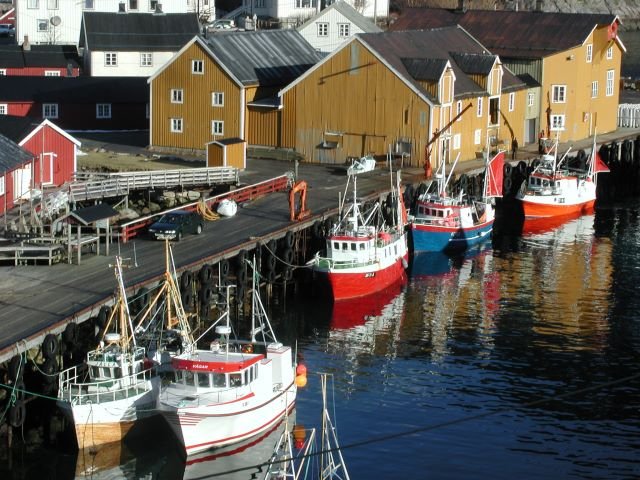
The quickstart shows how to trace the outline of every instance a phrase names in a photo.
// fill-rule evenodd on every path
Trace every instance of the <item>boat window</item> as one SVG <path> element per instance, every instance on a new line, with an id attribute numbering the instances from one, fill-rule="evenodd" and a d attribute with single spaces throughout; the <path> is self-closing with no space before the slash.
<path id="1" fill-rule="evenodd" d="M 244 383 L 246 386 L 249 382 L 249 371 L 248 369 L 244 371 Z"/>
<path id="2" fill-rule="evenodd" d="M 210 375 L 205 373 L 201 373 L 197 374 L 198 385 L 199 387 L 208 388 L 210 387 Z"/>
<path id="3" fill-rule="evenodd" d="M 342 246 L 342 250 L 347 251 L 348 249 L 348 244 L 345 242 L 343 242 Z"/>
<path id="4" fill-rule="evenodd" d="M 190 371 L 185 371 L 185 384 L 188 386 L 195 386 L 195 382 L 194 373 Z"/>
<path id="5" fill-rule="evenodd" d="M 259 371 L 257 363 L 256 365 L 254 365 L 255 374 L 254 379 L 257 379 L 258 377 L 258 373 Z"/>
<path id="6" fill-rule="evenodd" d="M 555 182 L 556 189 L 557 188 L 561 187 L 560 186 L 560 182 L 559 181 Z"/>
<path id="7" fill-rule="evenodd" d="M 225 388 L 226 386 L 226 378 L 225 374 L 221 374 L 216 373 L 212 374 L 213 378 L 213 384 L 212 382 L 213 387 L 221 388 Z"/>
<path id="8" fill-rule="evenodd" d="M 115 375 L 111 378 L 119 378 L 123 377 L 122 371 L 120 367 L 115 367 L 113 370 L 113 375 Z"/>
<path id="9" fill-rule="evenodd" d="M 437 216 L 439 217 L 443 217 L 444 212 L 440 210 L 437 211 Z"/>
<path id="10" fill-rule="evenodd" d="M 357 244 L 355 243 L 351 243 L 350 246 L 351 247 L 351 251 L 356 251 L 357 247 Z"/>
<path id="11" fill-rule="evenodd" d="M 337 250 L 340 248 L 340 243 L 338 242 L 334 242 L 333 248 Z"/>
<path id="12" fill-rule="evenodd" d="M 548 187 L 549 185 L 549 181 L 547 180 L 543 180 L 542 184 L 544 187 Z"/>
<path id="13" fill-rule="evenodd" d="M 241 385 L 242 383 L 242 378 L 240 373 L 233 373 L 229 375 L 230 383 L 230 387 L 236 387 Z"/>
<path id="14" fill-rule="evenodd" d="M 394 251 L 397 256 L 398 253 L 398 246 L 396 245 L 394 245 Z"/>
<path id="15" fill-rule="evenodd" d="M 360 243 L 360 250 L 363 251 L 365 250 L 365 243 Z"/>
<path id="16" fill-rule="evenodd" d="M 97 367 L 91 367 L 92 371 L 92 377 L 95 378 L 99 378 L 100 374 L 99 368 Z"/>
<path id="17" fill-rule="evenodd" d="M 177 371 L 175 371 L 174 374 L 174 381 L 177 383 L 182 383 L 182 376 L 181 372 Z"/>

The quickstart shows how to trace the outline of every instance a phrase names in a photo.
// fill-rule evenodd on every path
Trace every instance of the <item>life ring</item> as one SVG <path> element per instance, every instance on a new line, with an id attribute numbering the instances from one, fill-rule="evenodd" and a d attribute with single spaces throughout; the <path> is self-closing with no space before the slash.
<path id="1" fill-rule="evenodd" d="M 287 264 L 291 264 L 291 263 L 293 260 L 293 250 L 290 248 L 288 248 L 283 251 L 283 261 Z"/>
<path id="2" fill-rule="evenodd" d="M 285 235 L 284 240 L 286 247 L 291 248 L 293 247 L 294 243 L 294 235 L 292 231 L 288 231 Z"/>
<path id="3" fill-rule="evenodd" d="M 53 357 L 57 354 L 59 350 L 59 346 L 57 337 L 53 334 L 49 332 L 44 338 L 42 345 L 42 353 L 45 358 L 49 358 Z"/>
<path id="4" fill-rule="evenodd" d="M 192 273 L 188 270 L 185 270 L 182 274 L 180 278 L 180 288 L 182 291 L 186 290 L 191 287 L 192 281 L 193 281 L 193 277 Z"/>
<path id="5" fill-rule="evenodd" d="M 227 259 L 224 259 L 219 262 L 219 266 L 220 270 L 221 280 L 226 278 L 228 276 L 229 272 L 229 263 Z"/>
<path id="6" fill-rule="evenodd" d="M 185 311 L 190 312 L 193 310 L 193 295 L 191 291 L 186 290 L 182 293 L 181 298 L 183 307 Z"/>
<path id="7" fill-rule="evenodd" d="M 200 303 L 207 306 L 211 304 L 211 302 L 213 295 L 213 290 L 211 286 L 207 284 L 202 287 L 199 291 L 199 297 Z"/>
<path id="8" fill-rule="evenodd" d="M 65 343 L 70 344 L 76 344 L 78 340 L 78 325 L 73 322 L 68 323 L 63 332 L 62 337 Z"/>
<path id="9" fill-rule="evenodd" d="M 277 275 L 276 274 L 275 270 L 271 269 L 269 270 L 268 271 L 266 277 L 267 278 L 267 282 L 271 284 L 275 283 Z"/>
<path id="10" fill-rule="evenodd" d="M 16 355 L 9 360 L 8 371 L 9 377 L 12 381 L 16 381 L 23 376 L 24 368 L 23 361 L 21 355 Z"/>
<path id="11" fill-rule="evenodd" d="M 108 320 L 111 312 L 111 308 L 107 305 L 103 305 L 100 309 L 96 320 L 97 325 L 101 330 L 105 327 Z"/>
<path id="12" fill-rule="evenodd" d="M 17 428 L 22 426 L 25 420 L 26 414 L 25 403 L 21 400 L 18 401 L 9 409 L 8 418 L 9 423 L 12 427 Z"/>
<path id="13" fill-rule="evenodd" d="M 205 264 L 204 264 L 199 271 L 198 275 L 200 282 L 202 285 L 206 285 L 212 282 L 213 276 L 213 269 L 211 265 Z"/>

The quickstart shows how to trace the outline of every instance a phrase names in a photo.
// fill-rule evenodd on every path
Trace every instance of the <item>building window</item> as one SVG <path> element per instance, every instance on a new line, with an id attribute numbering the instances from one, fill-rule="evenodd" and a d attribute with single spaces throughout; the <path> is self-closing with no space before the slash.
<path id="1" fill-rule="evenodd" d="M 592 44 L 588 44 L 586 47 L 586 61 L 587 63 L 591 63 L 592 62 L 593 46 Z"/>
<path id="2" fill-rule="evenodd" d="M 295 8 L 313 8 L 315 9 L 317 4 L 317 0 L 295 0 Z"/>
<path id="3" fill-rule="evenodd" d="M 325 37 L 328 36 L 328 30 L 329 24 L 327 23 L 318 23 L 317 26 L 317 36 L 321 37 Z"/>
<path id="4" fill-rule="evenodd" d="M 170 131 L 174 133 L 182 133 L 183 129 L 183 123 L 182 118 L 171 118 L 170 121 Z"/>
<path id="5" fill-rule="evenodd" d="M 101 119 L 110 119 L 111 117 L 111 104 L 96 104 L 96 118 Z"/>
<path id="6" fill-rule="evenodd" d="M 515 93 L 510 93 L 509 96 L 508 105 L 508 109 L 510 112 L 514 111 L 515 107 Z"/>
<path id="7" fill-rule="evenodd" d="M 483 108 L 483 99 L 482 97 L 478 97 L 477 102 L 477 117 L 481 117 L 482 116 Z"/>
<path id="8" fill-rule="evenodd" d="M 56 70 L 45 70 L 44 75 L 46 77 L 59 77 L 60 75 L 60 71 Z"/>
<path id="9" fill-rule="evenodd" d="M 28 0 L 27 3 L 27 8 L 30 9 L 38 9 L 39 7 L 39 0 Z"/>
<path id="10" fill-rule="evenodd" d="M 342 37 L 348 37 L 350 34 L 350 24 L 346 23 L 340 23 L 338 24 L 338 28 L 339 36 Z"/>
<path id="11" fill-rule="evenodd" d="M 84 9 L 91 10 L 95 9 L 94 8 L 94 0 L 84 0 Z"/>
<path id="12" fill-rule="evenodd" d="M 49 21 L 46 19 L 38 19 L 37 22 L 37 28 L 38 32 L 47 32 L 49 29 Z"/>
<path id="13" fill-rule="evenodd" d="M 58 117 L 58 104 L 43 104 L 42 113 L 43 118 L 52 119 L 57 119 Z"/>
<path id="14" fill-rule="evenodd" d="M 140 56 L 140 66 L 143 67 L 150 67 L 153 65 L 152 58 L 152 53 L 141 53 Z"/>
<path id="15" fill-rule="evenodd" d="M 565 103 L 566 101 L 566 86 L 564 85 L 553 85 L 552 88 L 552 103 Z"/>
<path id="16" fill-rule="evenodd" d="M 458 116 L 457 121 L 461 121 L 462 117 L 460 114 L 462 113 L 462 101 L 457 101 L 456 104 L 456 116 Z"/>
<path id="17" fill-rule="evenodd" d="M 150 11 L 155 11 L 158 3 L 158 0 L 150 0 L 149 7 L 150 5 Z"/>
<path id="18" fill-rule="evenodd" d="M 171 103 L 175 103 L 182 104 L 183 102 L 183 90 L 181 89 L 172 89 L 171 92 Z"/>
<path id="19" fill-rule="evenodd" d="M 476 129 L 474 132 L 474 144 L 476 145 L 480 145 L 481 141 L 481 131 L 480 129 Z"/>
<path id="20" fill-rule="evenodd" d="M 606 58 L 609 60 L 613 59 L 613 46 L 609 46 L 606 52 Z"/>
<path id="21" fill-rule="evenodd" d="M 138 10 L 138 1 L 136 0 L 129 0 L 129 10 Z"/>
<path id="22" fill-rule="evenodd" d="M 223 135 L 224 133 L 224 123 L 223 121 L 213 120 L 212 123 L 212 134 L 215 135 Z"/>
<path id="23" fill-rule="evenodd" d="M 606 96 L 612 96 L 614 92 L 614 70 L 608 70 L 607 72 L 606 87 Z"/>
<path id="24" fill-rule="evenodd" d="M 204 72 L 204 64 L 203 60 L 192 60 L 192 73 L 197 74 L 203 74 Z"/>
<path id="25" fill-rule="evenodd" d="M 594 81 L 592 82 L 591 93 L 591 97 L 593 98 L 597 98 L 598 94 L 599 86 L 598 81 Z"/>
<path id="26" fill-rule="evenodd" d="M 109 52 L 105 53 L 105 66 L 113 66 L 113 67 L 117 66 L 117 53 L 113 52 Z"/>
<path id="27" fill-rule="evenodd" d="M 461 145 L 461 134 L 455 134 L 453 137 L 453 149 L 455 150 L 459 150 Z"/>
<path id="28" fill-rule="evenodd" d="M 222 92 L 212 92 L 212 106 L 220 107 L 224 106 L 224 93 Z"/>
<path id="29" fill-rule="evenodd" d="M 551 115 L 551 130 L 554 131 L 559 131 L 564 130 L 565 126 L 565 117 L 564 113 L 559 115 Z"/>
<path id="30" fill-rule="evenodd" d="M 530 108 L 531 107 L 534 105 L 535 96 L 534 98 L 534 93 L 530 92 L 529 91 L 527 98 L 527 104 Z"/>
<path id="31" fill-rule="evenodd" d="M 48 9 L 52 10 L 56 10 L 59 9 L 59 4 L 58 0 L 48 0 L 47 3 L 47 5 Z"/>
<path id="32" fill-rule="evenodd" d="M 8 113 L 8 105 L 6 104 L 0 104 L 0 115 L 7 115 Z"/>
<path id="33" fill-rule="evenodd" d="M 489 125 L 499 125 L 499 98 L 489 98 Z"/>

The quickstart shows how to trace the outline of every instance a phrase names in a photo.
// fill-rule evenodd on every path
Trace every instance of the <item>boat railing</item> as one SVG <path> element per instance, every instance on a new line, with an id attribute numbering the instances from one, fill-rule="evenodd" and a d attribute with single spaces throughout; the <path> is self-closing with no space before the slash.
<path id="1" fill-rule="evenodd" d="M 451 218 L 429 217 L 414 217 L 413 223 L 417 225 L 439 226 L 456 227 L 460 227 L 460 221 L 459 217 Z"/>
<path id="2" fill-rule="evenodd" d="M 317 257 L 317 263 L 318 267 L 324 269 L 347 269 L 352 268 L 363 267 L 371 264 L 375 259 L 367 260 L 354 259 L 348 260 L 338 260 L 326 257 Z"/>
<path id="3" fill-rule="evenodd" d="M 94 404 L 125 399 L 143 393 L 152 389 L 151 380 L 152 370 L 148 369 L 123 377 L 117 377 L 91 382 L 83 382 L 84 374 L 78 367 L 74 366 L 60 373 L 58 399 L 75 405 Z"/>

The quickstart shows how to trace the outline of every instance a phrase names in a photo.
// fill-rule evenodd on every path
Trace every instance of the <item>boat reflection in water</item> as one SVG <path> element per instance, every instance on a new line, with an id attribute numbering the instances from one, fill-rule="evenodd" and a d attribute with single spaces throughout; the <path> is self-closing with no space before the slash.
<path id="1" fill-rule="evenodd" d="M 557 229 L 563 225 L 578 219 L 584 216 L 587 220 L 588 223 L 590 218 L 592 223 L 594 215 L 582 215 L 580 212 L 569 215 L 540 218 L 525 219 L 522 228 L 522 233 L 524 236 L 548 232 Z"/>

